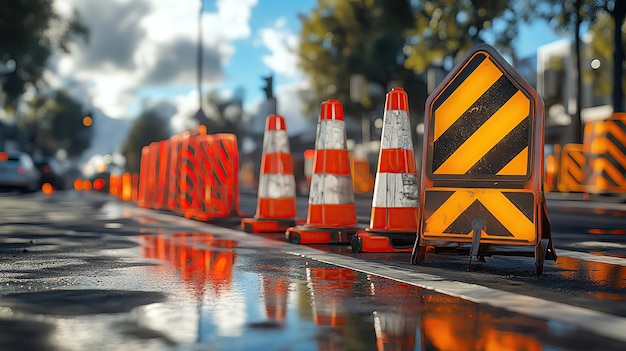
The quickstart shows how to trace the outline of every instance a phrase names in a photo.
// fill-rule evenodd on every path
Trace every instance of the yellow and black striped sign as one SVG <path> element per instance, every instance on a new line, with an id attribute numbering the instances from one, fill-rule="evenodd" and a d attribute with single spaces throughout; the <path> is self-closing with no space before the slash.
<path id="1" fill-rule="evenodd" d="M 446 79 L 439 90 L 429 98 L 427 114 L 429 118 L 428 133 L 429 143 L 427 171 L 430 179 L 495 180 L 524 180 L 530 178 L 532 164 L 534 116 L 538 111 L 539 102 L 531 87 L 513 70 L 504 68 L 509 66 L 499 54 L 488 47 L 475 51 L 453 72 Z"/>
<path id="2" fill-rule="evenodd" d="M 537 213 L 535 205 L 535 196 L 532 191 L 511 189 L 459 188 L 437 188 L 437 190 L 429 190 L 425 191 L 422 221 L 422 239 L 435 241 L 444 240 L 459 242 L 471 242 L 474 229 L 474 219 L 482 218 L 481 235 L 481 243 L 490 243 L 515 242 L 521 244 L 536 244 L 536 223 Z"/>
<path id="3" fill-rule="evenodd" d="M 591 175 L 589 183 L 591 192 L 626 192 L 626 113 L 617 113 L 607 120 L 593 123 L 594 126 L 590 146 L 590 159 Z"/>
<path id="4" fill-rule="evenodd" d="M 582 144 L 567 144 L 562 147 L 560 170 L 558 180 L 558 190 L 561 192 L 585 192 L 586 170 L 586 159 Z"/>

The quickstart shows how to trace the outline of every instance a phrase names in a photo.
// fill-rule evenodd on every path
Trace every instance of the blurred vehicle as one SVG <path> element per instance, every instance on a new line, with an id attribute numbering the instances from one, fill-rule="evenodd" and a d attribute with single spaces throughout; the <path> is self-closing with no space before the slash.
<path id="1" fill-rule="evenodd" d="M 44 159 L 36 160 L 34 163 L 36 167 L 40 172 L 39 187 L 41 187 L 46 183 L 50 184 L 54 189 L 59 190 L 65 190 L 65 180 L 60 170 L 60 168 L 55 158 L 46 158 Z"/>
<path id="2" fill-rule="evenodd" d="M 111 175 L 110 172 L 100 172 L 95 174 L 88 178 L 92 185 L 92 189 L 98 191 L 102 192 L 109 193 L 110 189 L 110 179 Z"/>
<path id="3" fill-rule="evenodd" d="M 35 166 L 31 158 L 28 154 L 20 152 L 0 152 L 0 189 L 18 189 L 24 192 L 31 192 L 38 189 L 39 183 L 40 173 Z"/>

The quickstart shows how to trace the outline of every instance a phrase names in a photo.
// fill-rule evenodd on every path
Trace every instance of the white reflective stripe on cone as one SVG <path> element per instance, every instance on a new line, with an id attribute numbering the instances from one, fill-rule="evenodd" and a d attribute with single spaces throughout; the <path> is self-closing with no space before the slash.
<path id="1" fill-rule="evenodd" d="M 265 174 L 260 176 L 259 185 L 259 192 L 258 196 L 262 198 L 270 198 L 274 199 L 295 197 L 296 195 L 295 179 L 293 175 L 281 174 Z"/>
<path id="2" fill-rule="evenodd" d="M 389 110 L 385 112 L 382 130 L 381 149 L 397 148 L 409 150 L 413 150 L 413 143 L 411 137 L 411 128 L 409 118 L 406 111 L 402 110 Z"/>
<path id="3" fill-rule="evenodd" d="M 409 173 L 377 173 L 372 202 L 372 207 L 402 208 L 405 207 L 418 207 L 418 198 L 417 175 Z"/>
<path id="4" fill-rule="evenodd" d="M 353 185 L 351 176 L 339 176 L 328 174 L 313 174 L 312 179 L 309 200 L 309 205 L 330 204 L 347 204 L 354 203 Z"/>
<path id="5" fill-rule="evenodd" d="M 266 153 L 276 153 L 281 152 L 290 154 L 289 142 L 288 133 L 284 130 L 278 130 L 274 131 L 266 131 L 264 136 L 263 145 L 263 151 Z"/>
<path id="6" fill-rule="evenodd" d="M 326 149 L 347 149 L 345 130 L 345 123 L 341 120 L 322 120 L 318 122 L 317 138 L 315 146 L 317 150 Z"/>

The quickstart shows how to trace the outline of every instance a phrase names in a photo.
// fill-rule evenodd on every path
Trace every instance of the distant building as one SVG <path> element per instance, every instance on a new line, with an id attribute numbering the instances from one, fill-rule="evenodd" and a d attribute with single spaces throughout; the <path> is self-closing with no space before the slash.
<path id="1" fill-rule="evenodd" d="M 546 125 L 570 125 L 572 116 L 576 113 L 576 84 L 577 76 L 575 46 L 572 40 L 564 39 L 539 47 L 537 53 L 537 92 L 543 97 L 546 107 Z M 583 77 L 581 95 L 581 111 L 588 108 L 612 104 L 610 91 L 606 90 L 607 82 L 612 82 L 612 71 L 610 62 L 601 62 L 602 68 L 598 70 L 600 62 L 594 55 L 590 45 L 592 38 L 590 34 L 581 39 L 581 66 Z M 604 84 L 604 89 L 600 89 L 600 84 Z"/>

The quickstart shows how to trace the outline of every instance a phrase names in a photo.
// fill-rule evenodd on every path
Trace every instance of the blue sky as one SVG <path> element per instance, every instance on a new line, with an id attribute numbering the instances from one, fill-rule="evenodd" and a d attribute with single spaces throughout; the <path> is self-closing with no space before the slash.
<path id="1" fill-rule="evenodd" d="M 67 86 L 70 81 L 74 87 L 74 93 L 108 116 L 115 118 L 133 118 L 148 104 L 163 103 L 171 105 L 167 112 L 174 121 L 186 118 L 197 110 L 196 79 L 195 69 L 198 21 L 201 0 L 81 0 L 54 0 L 59 12 L 69 15 L 74 7 L 89 21 L 91 33 L 90 43 L 53 62 L 55 75 L 48 80 Z M 227 96 L 240 86 L 245 90 L 244 103 L 246 110 L 254 110 L 263 99 L 263 81 L 261 77 L 274 73 L 274 87 L 279 99 L 279 113 L 297 121 L 300 117 L 297 95 L 298 84 L 306 80 L 296 69 L 296 56 L 288 50 L 296 48 L 300 28 L 299 13 L 307 13 L 318 4 L 316 0 L 204 0 L 203 26 L 204 50 L 206 61 L 203 79 L 203 94 L 215 89 Z M 521 29 L 520 36 L 515 45 L 521 57 L 533 55 L 539 46 L 560 39 L 544 23 L 538 22 Z"/>
<path id="2" fill-rule="evenodd" d="M 240 85 L 246 89 L 246 101 L 249 102 L 262 98 L 261 87 L 263 83 L 261 76 L 270 74 L 272 70 L 261 61 L 261 57 L 269 54 L 268 49 L 260 44 L 255 33 L 265 28 L 273 26 L 276 19 L 281 17 L 286 19 L 286 28 L 296 35 L 300 29 L 300 22 L 297 17 L 297 13 L 306 13 L 318 3 L 314 0 L 280 1 L 260 0 L 253 9 L 250 24 L 252 35 L 248 38 L 235 42 L 236 53 L 230 62 L 225 68 L 226 80 L 219 88 L 229 90 L 233 90 Z M 556 35 L 544 21 L 536 21 L 520 28 L 520 36 L 515 42 L 515 47 L 521 58 L 535 55 L 538 47 L 563 38 L 561 35 Z M 275 74 L 274 82 L 275 86 L 289 83 L 294 79 L 281 74 Z M 215 8 L 215 0 L 205 0 L 205 9 L 212 12 Z"/>

